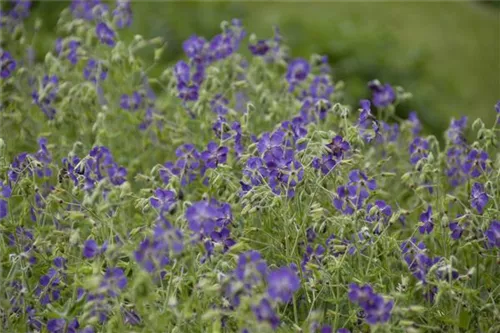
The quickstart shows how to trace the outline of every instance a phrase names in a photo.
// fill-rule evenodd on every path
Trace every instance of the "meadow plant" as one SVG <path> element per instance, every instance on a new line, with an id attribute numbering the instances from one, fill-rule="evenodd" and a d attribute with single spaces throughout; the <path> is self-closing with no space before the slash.
<path id="1" fill-rule="evenodd" d="M 133 22 L 133 3 L 123 0 L 112 2 L 73 0 L 60 16 L 53 50 L 40 61 L 34 61 L 36 31 L 42 21 L 29 20 L 31 1 L 15 0 L 2 10 L 0 145 L 0 331 L 9 332 L 89 333 L 94 332 L 446 332 L 500 332 L 500 155 L 498 150 L 500 103 L 496 105 L 497 121 L 489 127 L 478 118 L 469 127 L 467 118 L 453 119 L 443 138 L 425 134 L 415 111 L 406 119 L 399 119 L 394 110 L 412 96 L 402 88 L 375 80 L 367 83 L 367 98 L 354 105 L 343 105 L 343 82 L 333 77 L 327 57 L 294 58 L 276 27 L 267 38 L 248 35 L 239 19 L 221 23 L 221 33 L 215 36 L 190 36 L 183 44 L 185 58 L 153 75 L 165 45 L 161 38 L 147 40 L 138 35 L 127 42 L 121 35 Z"/>

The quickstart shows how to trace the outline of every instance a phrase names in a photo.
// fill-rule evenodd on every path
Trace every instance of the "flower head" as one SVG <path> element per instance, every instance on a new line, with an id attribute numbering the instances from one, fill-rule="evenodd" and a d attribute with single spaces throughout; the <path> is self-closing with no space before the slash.
<path id="1" fill-rule="evenodd" d="M 420 219 L 421 225 L 419 226 L 419 230 L 421 234 L 427 233 L 427 234 L 431 233 L 434 227 L 434 221 L 432 217 L 432 207 L 429 205 L 426 211 L 420 215 Z"/>
<path id="2" fill-rule="evenodd" d="M 479 214 L 483 214 L 485 206 L 486 206 L 489 200 L 487 193 L 485 191 L 484 185 L 477 182 L 473 184 L 471 191 L 471 206 L 475 209 L 476 209 Z"/>
<path id="3" fill-rule="evenodd" d="M 0 68 L 1 66 L 0 76 L 2 79 L 6 79 L 11 76 L 12 72 L 16 69 L 17 63 L 9 52 L 2 49 L 0 49 Z"/>
<path id="4" fill-rule="evenodd" d="M 288 267 L 281 267 L 281 268 L 274 270 L 270 272 L 267 279 L 268 283 L 268 293 L 271 299 L 280 301 L 285 302 L 289 302 L 292 298 L 293 293 L 299 289 L 300 285 L 300 281 L 295 271 Z"/>
<path id="5" fill-rule="evenodd" d="M 105 23 L 101 22 L 97 24 L 96 29 L 96 33 L 97 37 L 101 43 L 105 44 L 111 47 L 114 47 L 116 43 L 116 32 Z"/>
<path id="6" fill-rule="evenodd" d="M 487 237 L 487 242 L 489 247 L 495 247 L 500 248 L 500 221 L 496 220 L 492 221 L 489 228 L 485 233 L 486 239 Z"/>
<path id="7" fill-rule="evenodd" d="M 383 108 L 389 106 L 395 101 L 396 97 L 395 93 L 391 85 L 387 84 L 383 85 L 379 82 L 375 80 L 369 83 L 369 87 L 372 92 L 372 98 L 373 104 L 377 107 Z"/>
<path id="8" fill-rule="evenodd" d="M 286 75 L 286 79 L 290 86 L 290 91 L 294 90 L 295 86 L 306 79 L 310 71 L 310 65 L 306 60 L 301 58 L 297 58 L 290 62 L 288 66 L 288 70 Z"/>

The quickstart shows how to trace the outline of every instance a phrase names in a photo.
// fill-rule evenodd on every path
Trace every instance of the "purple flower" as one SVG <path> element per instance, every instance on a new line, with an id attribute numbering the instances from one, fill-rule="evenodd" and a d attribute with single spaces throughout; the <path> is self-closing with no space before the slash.
<path id="1" fill-rule="evenodd" d="M 216 60 L 222 60 L 230 56 L 235 50 L 235 46 L 233 36 L 230 32 L 226 34 L 219 34 L 213 37 L 209 44 L 210 58 Z"/>
<path id="2" fill-rule="evenodd" d="M 288 302 L 292 299 L 293 293 L 297 291 L 300 286 L 300 282 L 299 278 L 295 272 L 289 267 L 282 267 L 277 269 L 270 272 L 267 278 L 268 285 L 268 289 L 267 291 L 271 299 L 280 301 L 284 302 Z"/>
<path id="3" fill-rule="evenodd" d="M 466 226 L 467 226 L 467 223 L 463 225 L 457 222 L 452 222 L 449 224 L 449 228 L 451 232 L 451 235 L 452 239 L 457 240 L 461 238 Z"/>
<path id="4" fill-rule="evenodd" d="M 176 196 L 175 192 L 168 190 L 167 190 L 159 188 L 154 191 L 154 197 L 150 197 L 150 202 L 151 206 L 160 211 L 160 213 L 165 212 L 169 212 L 176 202 Z"/>
<path id="5" fill-rule="evenodd" d="M 8 17 L 9 16 L 16 22 L 18 22 L 27 18 L 30 14 L 30 9 L 32 5 L 32 1 L 30 0 L 10 0 L 14 4 L 13 5 L 8 13 Z"/>
<path id="6" fill-rule="evenodd" d="M 48 320 L 47 324 L 47 328 L 48 332 L 53 333 L 64 333 L 65 331 L 66 326 L 66 322 L 64 319 L 60 318 L 58 319 L 52 319 Z"/>
<path id="7" fill-rule="evenodd" d="M 269 301 L 264 297 L 257 306 L 252 306 L 252 310 L 255 316 L 259 322 L 264 322 L 262 321 L 268 322 L 271 326 L 274 331 L 280 324 L 280 320 L 278 316 L 272 307 Z"/>
<path id="8" fill-rule="evenodd" d="M 324 155 L 320 158 L 314 158 L 312 162 L 312 166 L 316 169 L 320 169 L 323 174 L 326 175 L 330 173 L 335 167 L 337 163 L 337 161 L 330 155 Z"/>
<path id="9" fill-rule="evenodd" d="M 432 216 L 432 207 L 429 205 L 426 211 L 420 215 L 420 222 L 422 223 L 419 227 L 419 232 L 422 234 L 426 233 L 429 234 L 431 233 L 434 227 L 434 222 Z"/>
<path id="10" fill-rule="evenodd" d="M 409 147 L 410 159 L 411 164 L 415 165 L 416 164 L 423 158 L 427 158 L 429 151 L 429 142 L 425 139 L 421 137 L 416 137 L 412 142 Z"/>
<path id="11" fill-rule="evenodd" d="M 10 185 L 6 182 L 4 182 L 0 181 L 0 220 L 6 217 L 8 213 L 8 204 L 6 200 L 4 199 L 7 199 L 11 197 L 12 191 Z"/>
<path id="12" fill-rule="evenodd" d="M 42 80 L 41 87 L 39 91 L 33 89 L 32 95 L 33 103 L 40 107 L 40 108 L 45 114 L 49 119 L 53 119 L 55 115 L 56 111 L 52 104 L 56 99 L 59 88 L 59 83 L 58 79 L 55 75 L 51 76 L 45 75 Z M 43 97 L 40 96 L 43 94 Z"/>
<path id="13" fill-rule="evenodd" d="M 107 268 L 106 272 L 100 284 L 100 289 L 105 292 L 107 292 L 110 297 L 114 297 L 118 296 L 119 291 L 124 289 L 127 285 L 127 279 L 122 268 Z"/>
<path id="14" fill-rule="evenodd" d="M 1 69 L 0 76 L 2 79 L 6 79 L 11 76 L 12 72 L 16 69 L 17 63 L 9 52 L 2 49 L 0 49 L 0 63 Z"/>
<path id="15" fill-rule="evenodd" d="M 222 214 L 218 208 L 210 202 L 204 201 L 199 201 L 190 206 L 186 211 L 185 217 L 188 222 L 189 227 L 193 232 L 208 235 L 214 230 L 218 224 L 218 220 L 222 218 Z"/>
<path id="16" fill-rule="evenodd" d="M 206 60 L 204 54 L 205 46 L 207 45 L 207 41 L 202 37 L 195 35 L 193 35 L 183 42 L 183 49 L 188 58 L 192 59 L 198 62 L 202 62 Z"/>
<path id="17" fill-rule="evenodd" d="M 101 3 L 101 0 L 73 0 L 70 9 L 73 15 L 77 18 L 83 19 L 89 21 L 94 19 L 94 12 L 98 18 L 103 15 L 107 10 L 107 6 Z"/>
<path id="18" fill-rule="evenodd" d="M 80 42 L 75 40 L 70 40 L 66 42 L 61 38 L 56 39 L 55 53 L 60 57 L 65 55 L 68 60 L 75 66 L 78 61 L 78 50 L 80 46 Z"/>
<path id="19" fill-rule="evenodd" d="M 450 126 L 447 131 L 447 136 L 451 143 L 457 145 L 462 146 L 466 144 L 466 140 L 464 132 L 465 132 L 468 118 L 465 116 L 455 121 L 454 117 L 451 121 Z"/>
<path id="20" fill-rule="evenodd" d="M 259 40 L 254 44 L 250 44 L 248 47 L 250 51 L 253 55 L 259 56 L 263 56 L 267 54 L 270 49 L 270 46 L 267 40 Z"/>
<path id="21" fill-rule="evenodd" d="M 113 13 L 112 13 L 116 23 L 116 26 L 121 29 L 125 27 L 129 27 L 132 23 L 133 16 L 132 13 L 131 4 L 131 0 L 117 0 L 117 4 L 115 10 L 114 8 Z"/>
<path id="22" fill-rule="evenodd" d="M 125 110 L 134 111 L 138 110 L 141 106 L 143 102 L 143 98 L 141 94 L 136 91 L 131 94 L 132 95 L 123 94 L 120 99 L 120 107 Z"/>
<path id="23" fill-rule="evenodd" d="M 350 149 L 351 148 L 349 143 L 343 139 L 343 137 L 339 135 L 338 135 L 334 137 L 330 143 L 326 145 L 326 146 L 334 157 L 339 160 L 343 158 L 345 155 Z"/>
<path id="24" fill-rule="evenodd" d="M 294 90 L 295 86 L 306 79 L 310 71 L 310 65 L 306 60 L 301 58 L 297 58 L 290 62 L 288 66 L 287 74 L 286 75 L 286 79 L 290 86 L 290 91 Z"/>
<path id="25" fill-rule="evenodd" d="M 100 248 L 95 240 L 91 239 L 88 240 L 84 242 L 83 255 L 86 258 L 91 259 L 100 254 L 104 253 L 107 249 L 107 241 L 105 241 L 101 248 Z"/>
<path id="26" fill-rule="evenodd" d="M 469 153 L 462 167 L 464 172 L 475 178 L 479 177 L 483 173 L 487 171 L 486 162 L 488 158 L 488 154 L 482 150 L 472 149 Z"/>
<path id="27" fill-rule="evenodd" d="M 184 101 L 196 101 L 199 96 L 199 84 L 203 81 L 204 73 L 204 68 L 202 64 L 197 65 L 196 70 L 191 77 L 191 70 L 188 64 L 183 61 L 179 61 L 174 68 L 174 73 L 176 77 L 177 81 L 178 97 Z"/>
<path id="28" fill-rule="evenodd" d="M 464 148 L 454 146 L 448 149 L 447 153 L 446 174 L 452 187 L 456 187 L 464 183 L 467 179 L 467 174 L 463 172 L 462 166 L 464 160 L 466 156 Z"/>
<path id="29" fill-rule="evenodd" d="M 493 221 L 492 221 L 490 226 L 488 230 L 485 233 L 485 234 L 488 244 L 489 247 L 495 247 L 500 248 L 500 221 L 495 220 Z"/>
<path id="30" fill-rule="evenodd" d="M 347 215 L 351 215 L 355 212 L 355 208 L 357 209 L 361 208 L 361 205 L 356 205 L 362 202 L 357 200 L 357 195 L 356 188 L 351 186 L 338 186 L 336 195 L 333 200 L 333 204 L 336 209 Z"/>
<path id="31" fill-rule="evenodd" d="M 97 59 L 90 58 L 88 61 L 86 66 L 83 71 L 84 77 L 87 80 L 92 82 L 96 84 L 99 81 L 103 81 L 107 78 L 107 74 L 108 70 L 103 64 L 100 60 L 95 60 Z"/>
<path id="32" fill-rule="evenodd" d="M 316 76 L 311 84 L 310 89 L 310 93 L 312 97 L 316 98 L 320 98 L 324 99 L 329 100 L 331 95 L 334 91 L 334 88 L 327 75 L 323 75 L 321 76 Z"/>
<path id="33" fill-rule="evenodd" d="M 366 320 L 368 324 L 372 325 L 386 322 L 390 319 L 393 306 L 393 301 L 385 301 L 383 297 L 375 293 L 370 285 L 366 285 L 360 286 L 352 282 L 349 286 L 348 296 L 350 301 L 359 305 L 364 311 L 366 315 Z"/>
<path id="34" fill-rule="evenodd" d="M 380 232 L 380 228 L 388 224 L 389 220 L 392 215 L 392 210 L 391 206 L 386 203 L 385 201 L 381 200 L 376 200 L 374 204 L 369 203 L 366 208 L 367 215 L 366 220 L 370 223 L 377 223 L 374 232 L 376 233 Z"/>
<path id="35" fill-rule="evenodd" d="M 383 85 L 376 81 L 371 81 L 368 85 L 372 92 L 372 96 L 373 104 L 377 107 L 382 108 L 386 107 L 390 105 L 394 102 L 396 98 L 395 93 L 391 85 L 387 84 Z"/>
<path id="36" fill-rule="evenodd" d="M 416 112 L 415 111 L 411 111 L 413 112 L 410 112 L 408 117 L 408 121 L 410 124 L 411 129 L 413 136 L 418 136 L 420 133 L 422 129 L 422 126 Z"/>
<path id="37" fill-rule="evenodd" d="M 220 164 L 226 163 L 227 158 L 227 154 L 229 150 L 227 147 L 221 146 L 219 147 L 216 143 L 212 141 L 207 146 L 207 150 L 203 151 L 200 156 L 204 162 L 206 168 L 212 169 L 216 168 Z"/>
<path id="38" fill-rule="evenodd" d="M 111 47 L 114 47 L 116 43 L 116 34 L 113 29 L 109 27 L 106 23 L 102 22 L 101 22 L 97 24 L 96 29 L 96 33 L 97 37 L 101 43 L 105 44 Z"/>
<path id="39" fill-rule="evenodd" d="M 361 100 L 360 103 L 361 110 L 360 112 L 358 121 L 359 133 L 366 142 L 371 142 L 379 136 L 379 127 L 378 122 L 374 116 L 371 111 L 371 104 L 369 100 Z"/>
<path id="40" fill-rule="evenodd" d="M 484 185 L 477 182 L 473 184 L 471 191 L 471 206 L 478 211 L 479 214 L 483 214 L 484 210 L 484 208 L 487 204 L 489 200 L 488 196 L 485 191 Z"/>

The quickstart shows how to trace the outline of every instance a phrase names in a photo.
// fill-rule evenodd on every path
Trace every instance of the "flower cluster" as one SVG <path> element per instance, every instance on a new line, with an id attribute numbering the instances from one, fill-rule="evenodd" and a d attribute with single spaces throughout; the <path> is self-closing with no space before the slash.
<path id="1" fill-rule="evenodd" d="M 2 12 L 1 87 L 7 100 L 1 102 L 0 165 L 0 330 L 59 333 L 128 332 L 281 332 L 343 333 L 373 330 L 404 332 L 419 329 L 486 331 L 496 328 L 495 286 L 499 285 L 498 260 L 500 253 L 498 124 L 472 123 L 465 117 L 453 119 L 442 139 L 425 132 L 415 111 L 402 120 L 400 105 L 410 95 L 398 86 L 371 80 L 362 100 L 349 107 L 342 83 L 332 76 L 335 66 L 326 56 L 297 57 L 287 49 L 278 27 L 270 38 L 247 37 L 241 21 L 222 22 L 222 32 L 208 39 L 193 34 L 181 46 L 186 56 L 159 73 L 152 69 L 162 62 L 163 40 L 129 36 L 121 30 L 133 26 L 133 1 L 74 0 L 61 15 L 51 55 L 34 57 L 31 42 L 30 1 L 15 0 Z M 154 65 L 141 50 L 154 47 Z M 500 115 L 500 101 L 494 108 Z M 383 287 L 383 295 L 374 291 Z"/>
<path id="2" fill-rule="evenodd" d="M 390 319 L 392 310 L 394 306 L 394 300 L 386 301 L 383 296 L 374 292 L 372 287 L 369 285 L 365 285 L 361 286 L 357 284 L 353 283 L 349 285 L 349 300 L 362 308 L 366 316 L 366 321 L 371 325 L 379 323 L 385 323 Z"/>

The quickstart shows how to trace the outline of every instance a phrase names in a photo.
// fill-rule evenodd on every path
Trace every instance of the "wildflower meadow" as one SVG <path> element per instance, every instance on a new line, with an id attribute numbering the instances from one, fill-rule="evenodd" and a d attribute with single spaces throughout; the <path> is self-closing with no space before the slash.
<path id="1" fill-rule="evenodd" d="M 14 0 L 1 12 L 0 87 L 0 332 L 95 333 L 99 332 L 248 333 L 281 332 L 327 333 L 372 332 L 500 332 L 500 102 L 490 107 L 497 120 L 491 123 L 465 117 L 450 120 L 449 130 L 439 136 L 427 135 L 415 111 L 403 120 L 395 113 L 398 106 L 414 96 L 394 82 L 367 81 L 365 98 L 355 105 L 343 104 L 343 78 L 333 77 L 329 58 L 315 53 L 306 58 L 294 57 L 278 27 L 269 27 L 269 36 L 255 36 L 240 20 L 227 18 L 216 36 L 193 35 L 182 43 L 183 60 L 153 72 L 167 44 L 160 38 L 120 39 L 135 18 L 131 1 L 72 0 L 60 14 L 52 50 L 37 62 L 34 44 L 42 18 L 27 26 L 32 1 Z"/>

